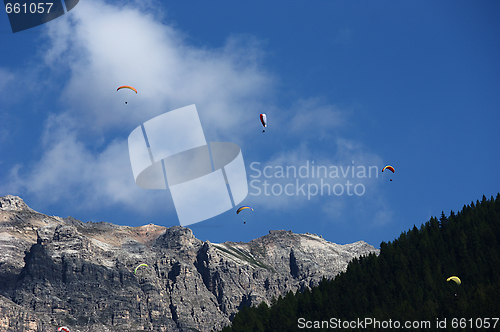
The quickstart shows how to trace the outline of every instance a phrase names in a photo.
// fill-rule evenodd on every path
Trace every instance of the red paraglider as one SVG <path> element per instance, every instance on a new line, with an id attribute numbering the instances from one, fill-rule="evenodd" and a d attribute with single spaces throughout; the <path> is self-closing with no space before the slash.
<path id="1" fill-rule="evenodd" d="M 265 132 L 265 128 L 267 127 L 267 119 L 266 114 L 260 114 L 260 120 L 264 128 L 263 132 Z"/>
<path id="2" fill-rule="evenodd" d="M 386 171 L 386 169 L 391 171 L 391 172 L 395 173 L 395 170 L 393 166 L 389 165 L 385 166 L 382 170 L 383 173 L 385 169 Z M 389 180 L 392 181 L 392 179 Z"/>
<path id="3" fill-rule="evenodd" d="M 394 174 L 395 170 L 392 166 L 388 165 L 386 166 L 382 169 L 382 172 L 387 169 L 393 172 Z"/>

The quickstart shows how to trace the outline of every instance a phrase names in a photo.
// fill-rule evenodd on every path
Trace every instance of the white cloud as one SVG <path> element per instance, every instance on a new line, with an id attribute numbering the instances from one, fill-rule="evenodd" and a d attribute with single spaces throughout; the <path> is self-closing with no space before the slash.
<path id="1" fill-rule="evenodd" d="M 304 143 L 294 149 L 283 151 L 264 162 L 251 166 L 259 171 L 249 169 L 247 174 L 250 184 L 254 179 L 253 186 L 262 190 L 250 187 L 250 193 L 245 202 L 267 209 L 300 209 L 320 205 L 325 215 L 331 217 L 339 216 L 348 208 L 363 202 L 375 206 L 383 202 L 383 198 L 378 197 L 378 178 L 382 163 L 381 158 L 370 152 L 361 144 L 347 139 L 337 138 L 332 141 L 331 149 L 312 148 Z M 289 184 L 289 196 L 284 192 L 277 194 Z M 330 185 L 325 187 L 322 195 L 321 188 L 321 183 Z M 266 196 L 264 181 L 268 183 Z M 382 216 L 377 219 L 377 223 L 382 223 Z M 299 189 L 303 185 L 303 192 L 297 189 L 297 179 Z M 273 194 L 272 186 L 276 186 Z M 283 178 L 280 171 L 284 170 Z M 265 174 L 264 169 L 268 167 Z"/>
<path id="2" fill-rule="evenodd" d="M 47 50 L 45 58 L 49 66 L 65 66 L 72 75 L 63 93 L 63 99 L 70 110 L 95 127 L 103 128 L 133 126 L 169 110 L 195 103 L 199 105 L 202 120 L 207 128 L 226 129 L 240 123 L 247 98 L 259 99 L 270 92 L 274 79 L 260 67 L 261 54 L 258 43 L 251 38 L 231 35 L 225 47 L 219 49 L 197 48 L 188 44 L 179 31 L 154 19 L 152 15 L 142 12 L 131 6 L 111 6 L 98 1 L 81 2 L 71 19 L 57 20 L 57 24 L 51 25 L 49 34 L 52 47 Z M 132 85 L 140 91 L 136 96 L 124 91 L 113 93 L 119 85 Z M 124 108 L 124 98 L 131 102 Z"/>
<path id="3" fill-rule="evenodd" d="M 4 68 L 0 68 L 0 91 L 4 91 L 14 80 L 14 74 Z M 1 97 L 5 98 L 3 93 Z"/>
<path id="4" fill-rule="evenodd" d="M 307 134 L 309 136 L 314 135 L 314 137 L 319 138 L 325 136 L 334 136 L 332 132 L 341 126 L 346 125 L 347 121 L 346 116 L 346 111 L 340 109 L 333 105 L 323 103 L 317 98 L 313 98 L 309 99 L 301 99 L 296 102 L 288 114 L 293 114 L 293 116 L 290 120 L 289 130 L 302 135 Z"/>
<path id="5" fill-rule="evenodd" d="M 1 103 L 0 112 L 2 112 L 2 117 L 10 116 L 10 112 L 8 112 L 8 108 L 12 105 L 17 103 L 21 101 L 24 97 L 22 91 L 26 92 L 26 88 L 29 88 L 27 75 L 29 77 L 29 73 L 20 70 L 16 71 L 8 68 L 4 68 L 0 67 L 0 101 Z"/>
<path id="6" fill-rule="evenodd" d="M 1 189 L 6 193 L 31 195 L 39 206 L 63 202 L 72 209 L 100 209 L 117 205 L 143 214 L 175 209 L 171 197 L 158 191 L 142 189 L 135 185 L 128 154 L 127 137 L 132 130 L 142 123 L 162 113 L 196 103 L 207 141 L 228 141 L 240 144 L 247 164 L 247 157 L 266 148 L 273 155 L 258 168 L 294 165 L 297 169 L 308 161 L 318 166 L 353 166 L 381 165 L 381 159 L 356 142 L 341 138 L 340 129 L 349 126 L 348 112 L 317 98 L 299 99 L 287 110 L 281 110 L 267 101 L 273 98 L 277 79 L 263 68 L 262 61 L 264 54 L 260 42 L 251 36 L 231 35 L 223 47 L 214 49 L 191 46 L 182 32 L 158 20 L 163 14 L 152 13 L 150 6 L 141 2 L 137 5 L 115 6 L 96 0 L 79 2 L 77 9 L 47 25 L 48 46 L 42 50 L 45 65 L 32 73 L 30 84 L 60 82 L 61 78 L 65 79 L 60 97 L 62 107 L 47 116 L 40 146 L 41 153 L 38 159 L 14 166 Z M 352 203 L 353 197 L 344 195 L 334 200 L 326 196 L 307 197 L 296 195 L 262 196 L 248 195 L 246 200 L 268 209 L 299 208 L 312 204 L 320 204 L 326 216 L 337 215 Z M 255 138 L 256 129 L 259 133 L 258 113 L 268 112 L 270 125 L 268 135 Z M 131 91 L 115 91 L 119 85 L 132 85 L 138 89 L 137 95 Z M 367 190 L 376 190 L 376 180 L 364 179 Z M 268 182 L 286 186 L 292 179 L 273 179 Z M 390 213 L 387 209 L 381 211 L 376 219 L 380 223 Z M 303 143 L 294 149 L 284 149 L 298 140 Z M 317 179 L 299 179 L 300 183 L 313 184 Z M 344 183 L 345 179 L 329 179 L 329 184 Z M 0 77 L 11 78 L 13 74 L 0 71 Z"/>
<path id="7" fill-rule="evenodd" d="M 115 140 L 109 143 L 101 153 L 92 153 L 82 142 L 77 139 L 71 119 L 64 116 L 51 116 L 48 120 L 42 139 L 44 152 L 40 160 L 28 166 L 18 165 L 11 170 L 10 181 L 3 190 L 14 193 L 26 193 L 35 197 L 36 204 L 48 205 L 58 202 L 64 201 L 74 206 L 75 210 L 106 207 L 117 203 L 136 210 L 144 212 L 158 209 L 160 197 L 152 195 L 145 195 L 145 191 L 136 186 L 133 179 L 127 152 L 127 144 L 125 140 Z"/>
<path id="8" fill-rule="evenodd" d="M 4 192 L 33 195 L 40 205 L 68 202 L 78 209 L 93 207 L 98 209 L 113 204 L 120 204 L 130 209 L 149 212 L 164 208 L 167 195 L 137 187 L 134 182 L 131 169 L 126 138 L 135 127 L 153 117 L 173 109 L 196 103 L 207 136 L 214 142 L 221 130 L 230 128 L 244 135 L 245 128 L 234 128 L 254 103 L 272 92 L 274 78 L 263 70 L 261 64 L 262 54 L 258 41 L 247 36 L 231 36 L 224 47 L 219 49 L 197 48 L 187 43 L 182 32 L 159 22 L 148 6 L 140 5 L 113 6 L 96 0 L 80 2 L 77 9 L 47 25 L 48 46 L 41 50 L 45 63 L 37 72 L 50 73 L 34 79 L 30 84 L 67 79 L 61 94 L 62 108 L 47 117 L 41 143 L 41 158 L 13 167 L 8 181 L 1 186 Z M 116 92 L 116 86 L 133 85 L 140 92 L 136 95 L 127 91 Z M 12 75 L 4 71 L 1 76 L 8 78 Z M 167 206 L 173 209 L 173 202 Z"/>

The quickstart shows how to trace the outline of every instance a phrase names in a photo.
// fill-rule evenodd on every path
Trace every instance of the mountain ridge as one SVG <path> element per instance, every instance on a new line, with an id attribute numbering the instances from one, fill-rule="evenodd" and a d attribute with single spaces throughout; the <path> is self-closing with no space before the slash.
<path id="1" fill-rule="evenodd" d="M 296 234 L 290 231 L 272 230 L 268 234 L 247 243 L 239 242 L 213 243 L 196 239 L 190 229 L 180 226 L 166 227 L 150 224 L 137 227 L 121 226 L 104 222 L 84 223 L 71 217 L 65 218 L 45 215 L 33 210 L 19 197 L 8 195 L 0 198 L 0 312 L 4 318 L 0 320 L 0 331 L 53 331 L 55 327 L 66 325 L 73 331 L 102 331 L 103 327 L 110 331 L 137 330 L 162 331 L 208 331 L 225 327 L 240 308 L 258 304 L 263 301 L 269 304 L 273 297 L 318 285 L 323 277 L 330 279 L 345 269 L 352 258 L 380 252 L 372 246 L 363 241 L 342 245 L 329 242 L 315 234 Z M 133 274 L 134 268 L 142 263 L 148 264 Z"/>

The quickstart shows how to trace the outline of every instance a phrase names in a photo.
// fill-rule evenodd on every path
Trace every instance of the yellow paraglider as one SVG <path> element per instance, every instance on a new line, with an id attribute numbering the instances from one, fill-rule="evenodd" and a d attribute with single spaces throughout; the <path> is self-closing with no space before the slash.
<path id="1" fill-rule="evenodd" d="M 238 214 L 243 210 L 247 209 L 251 209 L 252 212 L 253 210 L 254 209 L 249 206 L 243 206 L 239 208 L 236 213 Z"/>
<path id="2" fill-rule="evenodd" d="M 240 214 L 240 212 L 245 211 L 240 215 L 242 218 L 244 222 L 245 225 L 246 223 L 246 222 L 250 215 L 248 214 L 250 211 L 254 211 L 252 207 L 248 206 L 242 206 L 235 212 L 238 214 Z M 247 210 L 249 211 L 246 211 Z"/>
<path id="3" fill-rule="evenodd" d="M 447 281 L 453 281 L 457 283 L 459 285 L 461 284 L 461 280 L 457 277 L 456 276 L 452 276 L 448 278 Z"/>
<path id="4" fill-rule="evenodd" d="M 141 264 L 137 266 L 134 271 L 134 273 L 135 275 L 139 267 L 143 266 L 148 267 L 148 265 L 146 264 Z"/>

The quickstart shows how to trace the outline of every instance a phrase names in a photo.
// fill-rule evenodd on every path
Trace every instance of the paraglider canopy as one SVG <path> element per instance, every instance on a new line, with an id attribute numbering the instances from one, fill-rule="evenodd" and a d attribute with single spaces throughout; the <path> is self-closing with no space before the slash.
<path id="1" fill-rule="evenodd" d="M 383 173 L 385 169 L 386 171 L 386 169 L 391 171 L 393 174 L 395 171 L 395 170 L 393 166 L 389 165 L 385 166 L 382 170 Z M 392 181 L 392 179 L 389 180 Z"/>
<path id="2" fill-rule="evenodd" d="M 266 114 L 260 114 L 260 120 L 264 128 L 268 127 L 267 126 L 267 118 Z M 265 132 L 265 129 L 262 131 Z"/>
<path id="3" fill-rule="evenodd" d="M 118 91 L 122 89 L 126 89 L 125 88 L 132 90 L 137 94 L 137 90 L 133 87 L 125 85 L 126 86 L 121 86 L 117 88 L 117 92 Z"/>
<path id="4" fill-rule="evenodd" d="M 459 285 L 461 284 L 461 280 L 457 277 L 456 276 L 452 276 L 448 278 L 447 281 L 453 281 L 457 283 Z"/>
<path id="5" fill-rule="evenodd" d="M 145 266 L 143 267 L 148 267 L 148 265 L 146 264 L 141 264 L 137 266 L 134 271 L 134 273 L 135 275 L 139 267 Z"/>
<path id="6" fill-rule="evenodd" d="M 137 94 L 137 90 L 134 87 L 125 85 L 123 86 L 121 86 L 117 88 L 117 92 L 118 91 L 122 89 L 129 89 L 133 91 Z M 127 104 L 127 101 L 125 101 L 125 104 Z"/>
<path id="7" fill-rule="evenodd" d="M 249 206 L 242 206 L 235 212 L 238 214 L 243 210 L 247 209 L 251 209 L 252 212 L 253 210 L 254 209 Z"/>
<path id="8" fill-rule="evenodd" d="M 389 165 L 385 166 L 382 170 L 382 172 L 387 169 L 393 172 L 394 174 L 395 170 L 394 167 L 390 166 L 392 165 Z"/>
<path id="9" fill-rule="evenodd" d="M 249 206 L 242 206 L 235 212 L 241 217 L 244 222 L 245 225 L 248 218 L 249 218 L 252 211 L 255 211 Z M 241 212 L 241 216 L 240 214 Z"/>
<path id="10" fill-rule="evenodd" d="M 58 332 L 70 332 L 69 328 L 68 328 L 64 326 L 58 328 Z"/>

